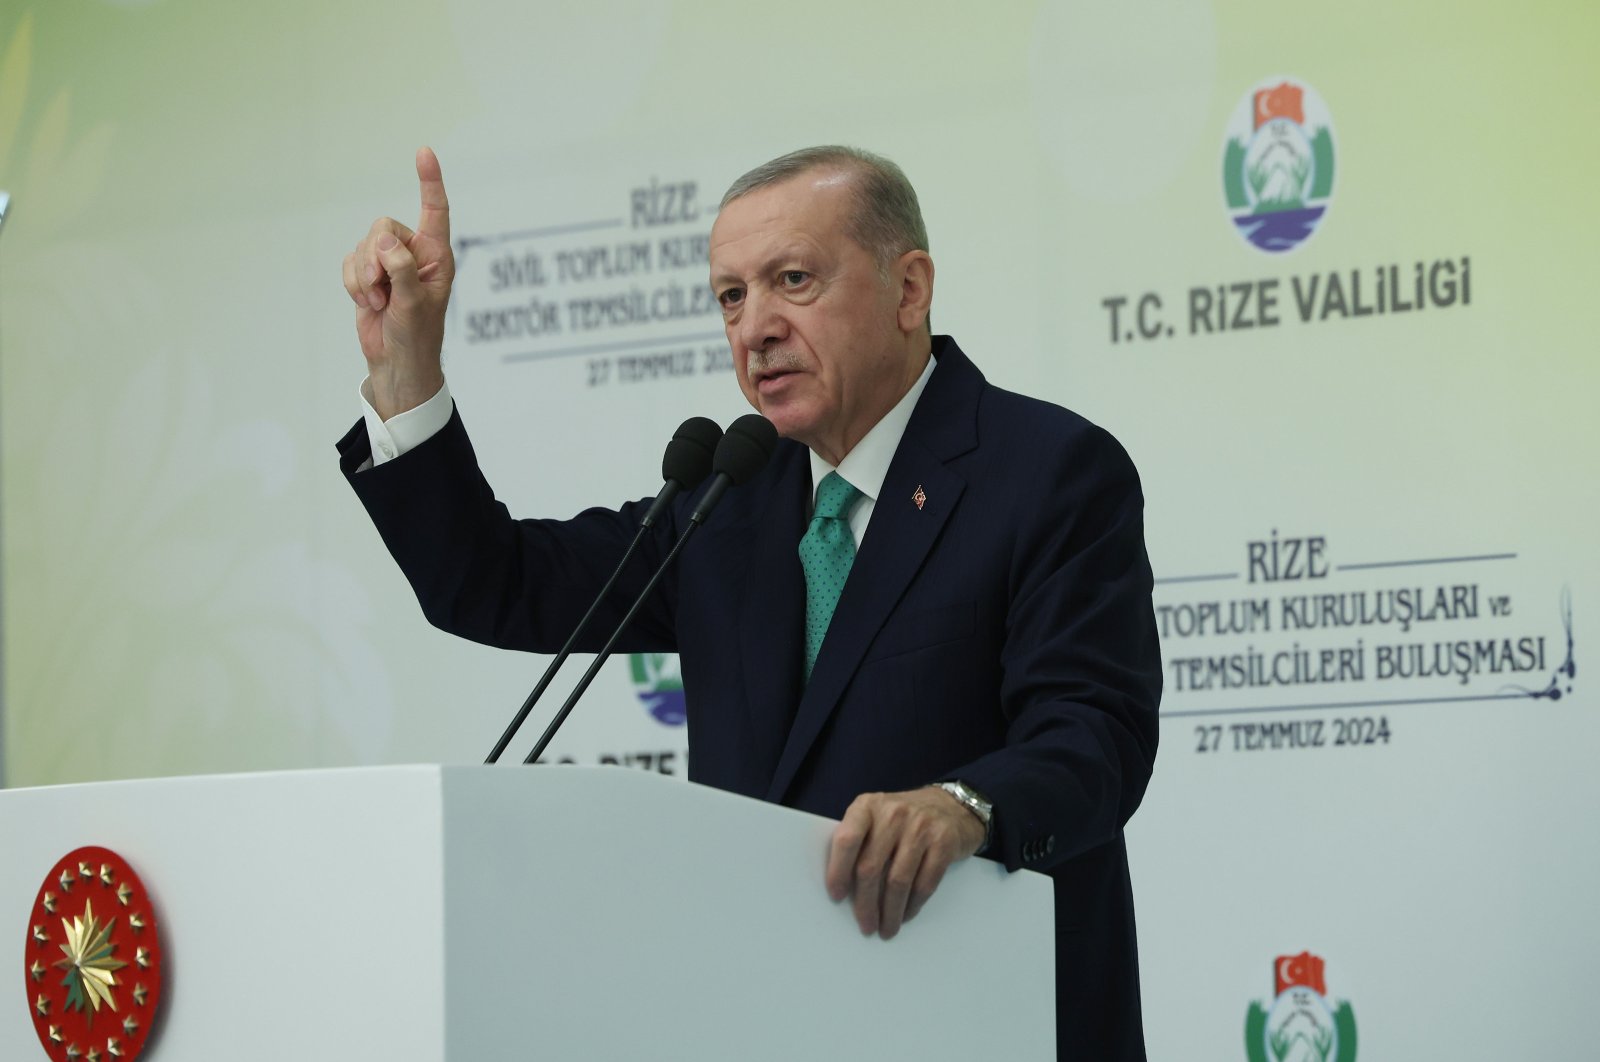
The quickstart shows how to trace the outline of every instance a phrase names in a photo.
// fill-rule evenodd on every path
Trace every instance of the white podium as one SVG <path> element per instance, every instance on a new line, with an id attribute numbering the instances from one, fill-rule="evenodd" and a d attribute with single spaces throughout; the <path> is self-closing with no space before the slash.
<path id="1" fill-rule="evenodd" d="M 625 768 L 503 768 L 416 766 L 164 779 L 0 791 L 0 903 L 19 954 L 37 891 L 55 861 L 82 844 L 107 846 L 128 860 L 151 893 L 165 950 L 166 980 L 156 1032 L 145 1056 L 157 1062 L 324 1060 L 672 1059 L 717 1060 L 1046 1060 L 1054 1058 L 1052 896 L 1048 878 L 973 859 L 954 866 L 923 913 L 892 942 L 860 937 L 848 906 L 829 902 L 822 883 L 829 820 Z M 20 984 L 0 991 L 0 1059 L 43 1059 Z"/>

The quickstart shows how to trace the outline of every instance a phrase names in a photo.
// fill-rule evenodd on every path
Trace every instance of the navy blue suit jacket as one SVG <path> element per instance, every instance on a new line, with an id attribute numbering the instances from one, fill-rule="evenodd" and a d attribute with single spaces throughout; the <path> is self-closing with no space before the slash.
<path id="1" fill-rule="evenodd" d="M 950 338 L 935 338 L 937 365 L 893 460 L 809 684 L 802 683 L 804 582 L 796 548 L 809 520 L 811 489 L 807 450 L 786 440 L 757 479 L 731 492 L 689 544 L 622 644 L 624 652 L 678 652 L 687 699 L 691 780 L 836 818 L 862 792 L 906 789 L 960 777 L 995 805 L 990 857 L 1055 879 L 1058 1041 L 1061 1058 L 1142 1059 L 1143 1052 L 1133 906 L 1122 830 L 1144 794 L 1155 754 L 1161 674 L 1142 524 L 1142 496 L 1133 463 L 1109 434 L 1067 410 L 990 386 Z M 371 451 L 360 423 L 340 443 L 342 467 L 435 626 L 487 644 L 550 653 L 560 647 L 634 534 L 646 503 L 585 511 L 569 521 L 513 520 L 482 478 L 458 414 L 444 431 L 400 459 L 357 473 Z M 642 547 L 583 650 L 596 651 L 686 523 L 691 500 L 681 498 Z"/>

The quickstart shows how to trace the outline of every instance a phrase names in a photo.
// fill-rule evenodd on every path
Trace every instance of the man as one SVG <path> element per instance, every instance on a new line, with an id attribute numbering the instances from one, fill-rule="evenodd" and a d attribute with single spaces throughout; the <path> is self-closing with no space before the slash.
<path id="1" fill-rule="evenodd" d="M 890 938 L 929 900 L 950 863 L 977 853 L 1053 876 L 1056 896 L 1058 1047 L 1062 1058 L 1143 1059 L 1133 910 L 1122 828 L 1142 797 L 1154 759 L 1161 678 L 1136 472 L 1112 437 L 1063 409 L 992 388 L 951 339 L 929 335 L 934 270 L 914 191 L 894 164 L 854 149 L 817 148 L 782 157 L 740 178 L 725 197 L 710 238 L 710 270 L 742 391 L 784 436 L 766 470 L 727 498 L 635 623 L 624 651 L 677 651 L 682 658 L 693 780 L 837 818 L 824 880 L 835 900 L 851 899 L 860 930 Z M 435 625 L 492 645 L 551 652 L 564 640 L 638 526 L 642 503 L 582 513 L 570 521 L 513 521 L 483 481 L 438 364 L 452 271 L 445 192 L 437 161 L 426 148 L 417 156 L 423 209 L 417 230 L 381 218 L 344 264 L 367 366 L 367 418 L 340 442 L 342 466 Z M 648 541 L 614 600 L 628 602 L 674 541 L 688 512 L 685 498 Z M 952 968 L 969 981 L 981 1021 L 984 971 Z M 609 632 L 620 606 L 593 627 Z"/>

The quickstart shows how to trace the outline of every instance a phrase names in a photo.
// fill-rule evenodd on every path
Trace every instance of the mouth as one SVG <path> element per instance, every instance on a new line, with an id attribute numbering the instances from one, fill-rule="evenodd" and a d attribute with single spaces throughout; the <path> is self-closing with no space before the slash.
<path id="1" fill-rule="evenodd" d="M 775 368 L 769 370 L 759 371 L 753 375 L 753 383 L 756 390 L 762 392 L 779 386 L 788 378 L 799 374 L 796 370 L 781 368 Z"/>

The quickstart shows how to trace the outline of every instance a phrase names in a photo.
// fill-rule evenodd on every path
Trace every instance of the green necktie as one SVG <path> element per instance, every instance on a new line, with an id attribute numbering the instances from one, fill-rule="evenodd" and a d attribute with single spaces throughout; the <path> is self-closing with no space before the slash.
<path id="1" fill-rule="evenodd" d="M 809 527 L 799 543 L 799 553 L 807 585 L 805 647 L 805 676 L 808 681 L 855 557 L 855 545 L 847 519 L 849 509 L 863 493 L 833 471 L 822 480 L 817 492 L 814 514 Z"/>

